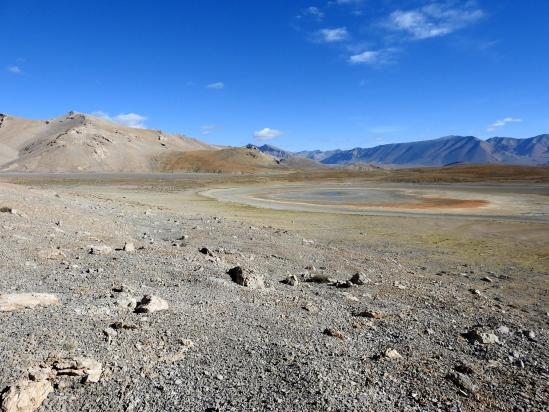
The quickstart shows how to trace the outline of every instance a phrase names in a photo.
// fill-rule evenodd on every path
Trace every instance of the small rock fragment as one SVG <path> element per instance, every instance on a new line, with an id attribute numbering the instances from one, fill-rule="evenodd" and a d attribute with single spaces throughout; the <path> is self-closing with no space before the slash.
<path id="1" fill-rule="evenodd" d="M 364 273 L 360 272 L 357 272 L 351 277 L 350 282 L 356 285 L 364 285 L 368 283 L 370 281 L 369 280 Z"/>
<path id="2" fill-rule="evenodd" d="M 199 252 L 205 255 L 209 256 L 214 257 L 214 253 L 209 249 L 207 247 L 203 247 L 199 249 Z"/>
<path id="3" fill-rule="evenodd" d="M 369 318 L 374 319 L 380 319 L 384 317 L 384 313 L 380 311 L 374 311 L 366 310 L 357 314 L 357 316 Z"/>
<path id="4" fill-rule="evenodd" d="M 465 392 L 469 394 L 474 394 L 478 389 L 471 379 L 466 375 L 462 373 L 456 372 L 452 372 L 447 375 L 447 379 L 448 379 Z"/>
<path id="5" fill-rule="evenodd" d="M 117 334 L 116 330 L 111 327 L 110 327 L 103 329 L 103 334 L 104 334 L 106 339 L 108 343 L 111 343 L 113 339 L 117 336 L 118 332 Z"/>
<path id="6" fill-rule="evenodd" d="M 135 251 L 135 247 L 133 243 L 131 242 L 125 242 L 124 246 L 123 247 L 123 251 L 129 252 L 133 252 Z"/>
<path id="7" fill-rule="evenodd" d="M 291 286 L 297 286 L 299 282 L 297 276 L 296 276 L 292 274 L 285 278 L 280 282 Z"/>
<path id="8" fill-rule="evenodd" d="M 110 246 L 104 245 L 100 245 L 98 246 L 92 246 L 89 253 L 95 255 L 106 255 L 111 254 L 113 250 Z"/>
<path id="9" fill-rule="evenodd" d="M 316 274 L 314 275 L 306 276 L 305 279 L 306 282 L 316 283 L 320 283 L 324 284 L 329 283 L 335 283 L 335 280 L 323 274 Z"/>
<path id="10" fill-rule="evenodd" d="M 534 331 L 530 330 L 526 330 L 522 331 L 523 335 L 529 339 L 527 340 L 534 341 L 535 341 L 536 335 Z"/>
<path id="11" fill-rule="evenodd" d="M 323 333 L 328 336 L 335 337 L 341 340 L 345 340 L 345 336 L 341 331 L 334 329 L 330 328 L 326 328 Z"/>
<path id="12" fill-rule="evenodd" d="M 338 288 L 349 288 L 353 287 L 353 283 L 348 280 L 346 281 L 337 281 L 333 283 L 333 287 L 334 286 Z"/>
<path id="13" fill-rule="evenodd" d="M 262 276 L 247 272 L 246 274 L 240 266 L 237 266 L 230 269 L 227 273 L 231 277 L 232 281 L 242 286 L 247 287 L 251 289 L 261 289 L 265 288 L 264 281 Z"/>
<path id="14" fill-rule="evenodd" d="M 494 333 L 481 331 L 474 329 L 464 334 L 464 335 L 471 343 L 478 342 L 482 344 L 492 344 L 499 343 L 499 339 Z"/>
<path id="15" fill-rule="evenodd" d="M 387 349 L 384 353 L 384 357 L 394 360 L 403 358 L 402 357 L 402 356 L 397 350 L 393 349 Z"/>
<path id="16" fill-rule="evenodd" d="M 137 299 L 127 294 L 123 293 L 116 299 L 115 304 L 120 307 L 134 310 L 137 305 Z"/>
<path id="17" fill-rule="evenodd" d="M 302 306 L 302 309 L 306 310 L 307 312 L 314 313 L 318 313 L 319 311 L 319 309 L 314 305 L 310 303 L 306 303 L 306 304 Z"/>
<path id="18" fill-rule="evenodd" d="M 169 305 L 167 301 L 159 297 L 152 295 L 145 295 L 139 303 L 135 309 L 135 313 L 151 313 L 168 309 Z"/>

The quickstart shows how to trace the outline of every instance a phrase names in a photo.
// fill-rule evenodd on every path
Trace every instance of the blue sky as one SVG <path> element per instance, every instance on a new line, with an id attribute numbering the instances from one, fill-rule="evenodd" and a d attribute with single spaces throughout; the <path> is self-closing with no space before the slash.
<path id="1" fill-rule="evenodd" d="M 3 43 L 0 58 L 0 112 L 38 119 L 52 118 L 71 110 L 102 115 L 125 124 L 182 133 L 217 144 L 238 145 L 267 142 L 290 150 L 365 147 L 394 142 L 428 139 L 451 134 L 526 137 L 549 132 L 549 0 L 496 0 L 456 1 L 386 0 L 136 1 L 114 1 L 0 0 L 0 37 Z"/>

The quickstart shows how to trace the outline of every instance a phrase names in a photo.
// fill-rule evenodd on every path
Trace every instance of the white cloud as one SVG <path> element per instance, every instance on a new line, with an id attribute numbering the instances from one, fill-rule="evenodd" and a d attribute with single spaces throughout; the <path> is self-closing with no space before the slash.
<path id="1" fill-rule="evenodd" d="M 6 70 L 9 72 L 13 74 L 19 75 L 23 73 L 20 67 L 16 65 L 11 65 L 6 68 Z"/>
<path id="2" fill-rule="evenodd" d="M 349 33 L 345 27 L 341 27 L 339 28 L 327 29 L 323 29 L 318 32 L 319 39 L 324 42 L 331 43 L 343 41 L 349 38 Z"/>
<path id="3" fill-rule="evenodd" d="M 481 19 L 484 15 L 483 11 L 475 7 L 473 2 L 467 2 L 462 6 L 453 7 L 453 3 L 432 3 L 417 9 L 405 11 L 401 10 L 397 10 L 391 13 L 385 26 L 392 30 L 405 32 L 414 39 L 424 39 L 442 36 L 449 34 Z"/>
<path id="4" fill-rule="evenodd" d="M 147 117 L 134 113 L 130 113 L 124 114 L 122 113 L 115 116 L 114 120 L 118 123 L 129 127 L 136 128 L 145 128 L 145 120 L 147 120 Z"/>
<path id="5" fill-rule="evenodd" d="M 268 128 L 262 128 L 264 129 L 254 132 L 253 137 L 258 140 L 268 140 L 276 138 L 284 134 L 280 130 Z"/>
<path id="6" fill-rule="evenodd" d="M 349 57 L 349 62 L 353 64 L 373 64 L 377 62 L 381 53 L 378 51 L 365 51 L 363 52 L 358 54 L 352 55 Z"/>
<path id="7" fill-rule="evenodd" d="M 307 7 L 303 12 L 303 15 L 306 15 L 314 17 L 319 20 L 320 20 L 324 17 L 324 13 L 317 7 L 313 6 L 309 6 L 311 7 Z"/>
<path id="8" fill-rule="evenodd" d="M 100 110 L 92 113 L 92 115 L 114 122 L 121 125 L 133 128 L 146 128 L 145 122 L 147 119 L 147 117 L 134 113 L 121 113 L 113 117 L 110 116 L 106 113 Z"/>
<path id="9" fill-rule="evenodd" d="M 519 118 L 507 117 L 500 120 L 498 120 L 491 124 L 487 129 L 487 131 L 492 132 L 504 126 L 509 123 L 518 123 L 523 122 L 523 119 Z"/>
<path id="10" fill-rule="evenodd" d="M 226 85 L 222 82 L 215 82 L 206 85 L 206 88 L 211 89 L 219 90 L 224 88 L 225 86 Z"/>
<path id="11" fill-rule="evenodd" d="M 394 63 L 395 57 L 398 53 L 400 49 L 392 48 L 387 48 L 385 49 L 371 50 L 367 50 L 360 52 L 355 52 L 355 54 L 351 54 L 348 59 L 348 63 L 355 65 L 374 65 L 379 66 Z"/>

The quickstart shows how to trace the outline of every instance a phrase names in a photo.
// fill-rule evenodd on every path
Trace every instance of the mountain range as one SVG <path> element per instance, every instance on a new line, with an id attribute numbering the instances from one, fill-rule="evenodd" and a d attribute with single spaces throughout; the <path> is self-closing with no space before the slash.
<path id="1" fill-rule="evenodd" d="M 299 156 L 314 160 L 326 165 L 350 165 L 358 162 L 375 165 L 398 167 L 442 166 L 460 163 L 478 163 L 536 165 L 549 165 L 549 133 L 524 139 L 506 137 L 495 137 L 485 140 L 472 136 L 450 136 L 429 140 L 381 145 L 370 148 L 357 148 L 346 150 L 339 149 L 326 151 L 315 150 L 311 151 L 289 152 L 268 144 L 257 147 L 264 153 L 269 154 L 279 159 L 287 159 L 293 156 Z"/>
<path id="2" fill-rule="evenodd" d="M 356 148 L 349 150 L 312 151 L 290 152 L 271 145 L 256 146 L 250 145 L 243 148 L 215 146 L 187 136 L 155 130 L 126 127 L 102 118 L 82 113 L 70 112 L 65 115 L 47 120 L 33 120 L 0 114 L 0 171 L 26 172 L 192 172 L 245 173 L 266 173 L 296 170 L 319 170 L 335 167 L 359 171 L 375 170 L 380 167 L 406 167 L 439 166 L 463 163 L 480 163 L 530 165 L 549 165 L 549 135 L 545 134 L 526 139 L 518 139 L 507 137 L 495 137 L 484 141 L 472 136 L 450 136 L 432 140 L 382 145 L 371 148 Z"/>

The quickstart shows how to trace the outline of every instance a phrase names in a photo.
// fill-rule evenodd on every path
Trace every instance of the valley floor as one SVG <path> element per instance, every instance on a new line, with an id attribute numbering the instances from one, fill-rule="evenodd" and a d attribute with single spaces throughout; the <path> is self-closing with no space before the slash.
<path id="1" fill-rule="evenodd" d="M 546 410 L 549 355 L 547 344 L 549 241 L 548 223 L 489 220 L 441 219 L 412 216 L 371 216 L 264 209 L 233 203 L 224 203 L 202 194 L 205 190 L 243 184 L 243 178 L 205 177 L 173 179 L 124 179 L 1 178 L 0 191 L 0 293 L 0 390 L 42 382 L 48 389 L 39 411 L 138 411 L 319 410 L 399 411 Z M 58 303 L 7 311 L 6 299 L 30 292 L 56 295 Z M 136 313 L 135 306 L 147 294 L 168 302 L 164 310 Z M 82 366 L 82 357 L 101 363 L 101 375 L 96 383 L 91 371 Z M 237 265 L 243 269 L 245 281 L 226 273 Z M 257 177 L 253 183 L 268 184 L 270 179 Z"/>

